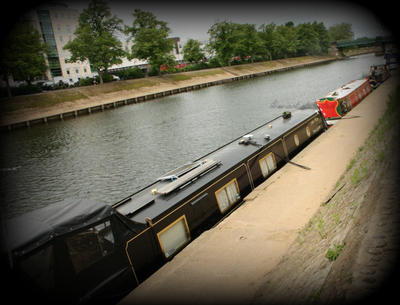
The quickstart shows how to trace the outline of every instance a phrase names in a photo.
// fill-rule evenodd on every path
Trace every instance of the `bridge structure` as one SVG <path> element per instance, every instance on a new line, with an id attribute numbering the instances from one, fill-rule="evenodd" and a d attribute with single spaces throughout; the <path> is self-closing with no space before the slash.
<path id="1" fill-rule="evenodd" d="M 332 45 L 343 55 L 344 55 L 343 51 L 347 49 L 361 47 L 372 47 L 374 46 L 382 48 L 380 49 L 382 50 L 378 53 L 384 54 L 389 50 L 393 49 L 393 47 L 396 43 L 395 38 L 390 36 L 386 37 L 378 37 L 380 36 L 373 38 L 361 38 L 353 40 L 338 41 L 333 43 Z"/>

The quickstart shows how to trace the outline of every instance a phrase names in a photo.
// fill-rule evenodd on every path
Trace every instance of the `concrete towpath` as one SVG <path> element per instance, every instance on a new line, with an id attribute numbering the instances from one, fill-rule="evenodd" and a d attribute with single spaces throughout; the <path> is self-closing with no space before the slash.
<path id="1" fill-rule="evenodd" d="M 290 246 L 296 239 L 298 231 L 305 226 L 321 205 L 329 196 L 331 191 L 357 150 L 364 142 L 372 129 L 384 112 L 388 95 L 397 84 L 397 78 L 392 77 L 371 94 L 348 115 L 349 119 L 343 119 L 315 140 L 296 156 L 292 161 L 308 166 L 312 170 L 305 170 L 288 163 L 245 198 L 244 204 L 214 228 L 205 232 L 185 248 L 172 260 L 123 299 L 120 304 L 151 304 L 160 303 L 183 304 L 250 304 L 257 290 L 265 279 L 265 275 L 275 267 L 287 252 Z"/>

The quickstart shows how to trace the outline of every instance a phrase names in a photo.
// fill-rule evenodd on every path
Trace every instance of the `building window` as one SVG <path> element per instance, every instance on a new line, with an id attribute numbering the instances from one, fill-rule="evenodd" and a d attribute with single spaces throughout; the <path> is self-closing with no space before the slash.
<path id="1" fill-rule="evenodd" d="M 157 234 L 158 239 L 162 250 L 166 258 L 170 257 L 172 255 L 190 241 L 190 235 L 188 226 L 185 215 L 183 215 L 165 228 Z"/>
<path id="2" fill-rule="evenodd" d="M 66 70 L 67 75 L 70 75 L 70 71 L 71 70 L 67 69 Z"/>
<path id="3" fill-rule="evenodd" d="M 50 48 L 47 54 L 49 66 L 52 77 L 61 76 L 61 71 L 58 52 L 57 51 L 56 42 L 53 31 L 52 24 L 48 10 L 38 10 L 37 13 L 42 34 L 43 40 L 48 44 Z"/>
<path id="4" fill-rule="evenodd" d="M 236 178 L 235 178 L 228 183 L 220 189 L 219 190 L 215 192 L 215 194 L 219 208 L 221 213 L 223 213 L 228 210 L 228 208 L 232 206 L 235 203 L 239 201 L 240 197 L 238 184 Z"/>
<path id="5" fill-rule="evenodd" d="M 276 164 L 276 160 L 274 154 L 271 152 L 264 157 L 259 160 L 259 162 L 262 173 L 264 177 L 265 178 L 275 170 L 277 166 Z"/>
<path id="6" fill-rule="evenodd" d="M 79 69 L 77 68 L 75 68 L 75 73 L 78 74 L 79 74 Z"/>
<path id="7" fill-rule="evenodd" d="M 87 68 L 83 68 L 85 74 L 86 72 L 87 74 Z"/>

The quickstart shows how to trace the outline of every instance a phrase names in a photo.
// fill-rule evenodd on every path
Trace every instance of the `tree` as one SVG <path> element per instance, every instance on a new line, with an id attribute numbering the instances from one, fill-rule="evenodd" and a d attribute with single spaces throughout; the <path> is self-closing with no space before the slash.
<path id="1" fill-rule="evenodd" d="M 234 50 L 235 56 L 240 56 L 243 58 L 247 56 L 251 56 L 250 57 L 251 62 L 253 62 L 256 55 L 262 54 L 262 42 L 256 30 L 255 25 L 249 24 L 236 24 L 235 29 L 235 37 L 236 37 L 234 46 Z"/>
<path id="2" fill-rule="evenodd" d="M 285 58 L 292 57 L 296 56 L 299 40 L 298 42 L 297 32 L 292 22 L 289 22 L 284 25 L 278 26 L 276 30 L 277 38 L 277 58 Z"/>
<path id="3" fill-rule="evenodd" d="M 318 23 L 314 21 L 312 25 L 312 26 L 314 30 L 318 35 L 319 44 L 321 51 L 321 53 L 327 53 L 330 45 L 329 36 L 328 30 L 327 30 L 325 26 L 322 22 Z"/>
<path id="4" fill-rule="evenodd" d="M 297 55 L 301 56 L 306 55 L 314 55 L 322 52 L 321 51 L 321 50 L 319 42 L 319 36 L 317 32 L 313 28 L 312 24 L 308 23 L 302 23 L 304 24 L 299 24 L 296 29 L 297 31 L 297 37 L 299 42 L 297 48 Z"/>
<path id="5" fill-rule="evenodd" d="M 270 60 L 275 59 L 278 57 L 279 51 L 278 35 L 276 30 L 277 26 L 273 23 L 267 24 L 269 25 L 264 24 L 259 27 L 258 35 L 260 38 L 262 47 L 264 50 L 263 52 L 266 57 Z"/>
<path id="6" fill-rule="evenodd" d="M 330 36 L 330 39 L 332 42 L 335 41 L 350 40 L 354 38 L 354 34 L 352 30 L 352 25 L 348 23 L 340 23 L 329 27 L 328 32 Z"/>
<path id="7" fill-rule="evenodd" d="M 34 77 L 44 75 L 48 68 L 45 61 L 45 53 L 49 50 L 49 46 L 41 40 L 39 32 L 31 25 L 27 23 L 23 23 L 14 27 L 8 34 L 8 35 L 4 41 L 0 56 L 0 74 L 4 75 L 7 87 L 8 96 L 11 97 L 11 92 L 9 84 L 9 76 L 13 76 L 14 79 L 25 80 L 30 84 Z"/>
<path id="8" fill-rule="evenodd" d="M 198 41 L 193 39 L 189 39 L 186 43 L 183 48 L 183 52 L 184 54 L 183 59 L 188 62 L 193 63 L 197 63 L 204 59 L 206 57 L 205 56 L 201 48 L 201 43 Z"/>
<path id="9" fill-rule="evenodd" d="M 166 22 L 157 20 L 155 16 L 150 12 L 146 12 L 139 9 L 135 9 L 133 15 L 134 19 L 132 27 L 125 27 L 125 33 L 132 36 L 131 37 L 134 43 L 132 46 L 131 51 L 130 58 L 136 58 L 148 61 L 152 69 L 160 73 L 160 65 L 170 65 L 174 60 L 173 56 L 169 54 L 173 49 L 173 40 L 168 37 L 170 30 Z"/>
<path id="10" fill-rule="evenodd" d="M 122 63 L 121 57 L 126 55 L 122 47 L 122 43 L 114 36 L 117 31 L 122 31 L 122 20 L 115 16 L 111 17 L 110 9 L 104 0 L 92 0 L 89 4 L 88 8 L 83 11 L 80 15 L 78 28 L 75 32 L 76 38 L 66 44 L 63 49 L 69 50 L 71 54 L 70 62 L 84 61 L 88 60 L 94 70 L 98 70 L 100 83 L 103 83 L 102 74 L 107 72 L 107 69 L 112 65 Z"/>
<path id="11" fill-rule="evenodd" d="M 218 22 L 211 26 L 208 32 L 210 35 L 208 46 L 211 51 L 215 52 L 217 58 L 221 65 L 230 65 L 230 61 L 235 55 L 235 45 L 237 37 L 236 36 L 235 29 L 236 25 L 231 22 L 224 21 L 222 22 Z"/>

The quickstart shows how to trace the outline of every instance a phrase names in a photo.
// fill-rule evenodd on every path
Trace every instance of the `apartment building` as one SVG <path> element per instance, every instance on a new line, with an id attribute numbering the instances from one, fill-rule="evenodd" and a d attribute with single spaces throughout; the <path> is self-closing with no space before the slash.
<path id="1" fill-rule="evenodd" d="M 26 14 L 25 18 L 32 23 L 42 36 L 44 41 L 50 46 L 51 51 L 48 53 L 46 58 L 49 68 L 46 74 L 47 79 L 55 82 L 62 81 L 72 84 L 82 78 L 93 77 L 90 65 L 87 61 L 83 62 L 68 63 L 67 61 L 71 55 L 69 51 L 63 49 L 66 43 L 74 38 L 74 33 L 78 25 L 78 21 L 80 12 L 77 10 L 69 8 L 66 4 L 60 3 L 50 3 L 38 7 Z"/>
<path id="2" fill-rule="evenodd" d="M 60 81 L 72 84 L 78 81 L 82 78 L 90 77 L 94 77 L 98 72 L 92 72 L 89 61 L 69 63 L 67 61 L 71 55 L 69 51 L 63 49 L 66 43 L 74 38 L 74 33 L 78 25 L 79 16 L 81 12 L 75 9 L 68 8 L 67 4 L 54 2 L 37 7 L 24 16 L 25 20 L 32 23 L 42 36 L 44 41 L 49 45 L 51 49 L 46 58 L 49 69 L 46 74 L 46 78 L 56 83 Z M 143 70 L 148 69 L 148 64 L 146 60 L 132 59 L 122 58 L 122 64 L 114 65 L 109 68 L 110 72 L 126 69 L 132 67 L 138 67 Z M 174 47 L 171 53 L 179 63 L 183 61 L 182 46 L 179 37 L 171 37 L 174 42 Z M 122 41 L 125 46 L 126 41 Z M 132 46 L 128 44 L 128 49 Z"/>

